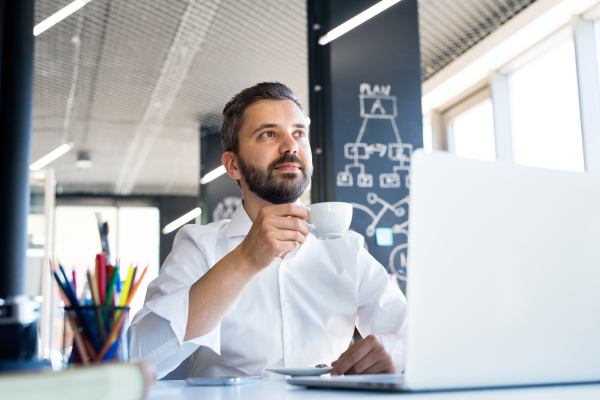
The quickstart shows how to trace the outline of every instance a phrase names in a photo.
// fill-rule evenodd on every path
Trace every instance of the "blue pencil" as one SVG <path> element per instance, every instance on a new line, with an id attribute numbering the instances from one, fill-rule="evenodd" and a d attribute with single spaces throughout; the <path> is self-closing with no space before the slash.
<path id="1" fill-rule="evenodd" d="M 74 300 L 77 305 L 79 305 L 79 303 L 77 299 L 76 293 L 71 283 L 68 278 L 64 269 L 62 265 L 59 264 L 59 268 L 61 271 L 64 278 L 64 284 L 69 290 L 71 292 L 72 298 L 70 301 Z"/>
<path id="2" fill-rule="evenodd" d="M 108 351 L 103 359 L 103 361 L 107 360 L 111 360 L 114 356 L 117 350 L 119 343 L 118 339 L 111 347 Z"/>
<path id="3" fill-rule="evenodd" d="M 77 302 L 77 300 L 72 298 L 73 295 L 68 286 L 65 286 L 61 280 L 59 275 L 56 271 L 52 271 L 59 287 L 64 293 L 74 310 L 77 315 L 85 334 L 90 340 L 93 347 L 95 351 L 99 351 L 100 343 L 96 336 L 91 330 L 88 325 L 88 323 L 82 310 Z"/>

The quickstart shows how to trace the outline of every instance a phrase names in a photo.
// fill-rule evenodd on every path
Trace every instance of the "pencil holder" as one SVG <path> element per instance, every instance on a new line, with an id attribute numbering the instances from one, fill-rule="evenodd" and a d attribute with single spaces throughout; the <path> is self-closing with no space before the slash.
<path id="1" fill-rule="evenodd" d="M 63 344 L 71 342 L 70 353 L 69 348 L 65 348 L 66 356 L 68 353 L 68 363 L 86 365 L 110 361 L 120 361 L 124 362 L 129 360 L 129 346 L 127 334 L 129 323 L 129 307 L 107 306 L 70 306 L 65 308 Z M 68 336 L 72 332 L 72 343 Z M 66 329 L 67 325 L 71 327 L 70 332 Z"/>

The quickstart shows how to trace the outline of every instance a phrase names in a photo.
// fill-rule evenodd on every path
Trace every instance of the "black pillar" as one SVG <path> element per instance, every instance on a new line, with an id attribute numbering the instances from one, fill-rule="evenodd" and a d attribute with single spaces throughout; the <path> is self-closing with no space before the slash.
<path id="1" fill-rule="evenodd" d="M 317 41 L 329 31 L 376 4 L 380 0 L 307 0 L 308 20 L 311 141 L 315 163 L 312 201 L 339 201 L 353 203 L 354 211 L 351 228 L 364 236 L 369 252 L 392 273 L 396 274 L 401 281 L 405 280 L 409 223 L 410 164 L 412 152 L 423 145 L 421 102 L 421 79 L 417 0 L 403 0 L 324 46 Z"/>
<path id="2" fill-rule="evenodd" d="M 203 207 L 203 224 L 211 223 L 224 219 L 231 219 L 236 209 L 242 198 L 242 193 L 240 188 L 235 180 L 225 173 L 217 178 L 205 184 L 200 184 L 200 191 Z M 223 153 L 220 132 L 214 128 L 214 130 L 205 132 L 201 137 L 201 167 L 200 176 L 203 177 L 208 173 L 222 166 L 221 158 Z"/>
<path id="3" fill-rule="evenodd" d="M 29 206 L 29 171 L 32 123 L 34 58 L 34 0 L 0 0 L 0 36 L 1 44 L 0 81 L 0 252 L 2 259 L 0 263 L 0 298 L 8 298 L 25 293 L 25 274 L 27 239 L 27 218 Z"/>

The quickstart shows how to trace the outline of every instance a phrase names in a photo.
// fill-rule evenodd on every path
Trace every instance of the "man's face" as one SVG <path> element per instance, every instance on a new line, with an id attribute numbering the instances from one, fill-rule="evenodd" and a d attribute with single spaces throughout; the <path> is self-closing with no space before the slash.
<path id="1" fill-rule="evenodd" d="M 292 203 L 298 199 L 306 189 L 309 183 L 313 172 L 312 159 L 305 116 L 296 104 L 290 100 L 261 100 L 254 103 L 245 110 L 243 125 L 238 133 L 239 144 L 237 157 L 237 165 L 246 184 L 248 189 L 267 202 L 274 204 Z"/>

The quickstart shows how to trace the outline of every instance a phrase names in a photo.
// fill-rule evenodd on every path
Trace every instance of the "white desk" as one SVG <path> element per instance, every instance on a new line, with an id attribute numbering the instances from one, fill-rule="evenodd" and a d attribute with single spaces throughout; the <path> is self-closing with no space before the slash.
<path id="1" fill-rule="evenodd" d="M 281 379 L 263 379 L 260 383 L 228 387 L 196 387 L 186 386 L 184 381 L 161 381 L 157 382 L 148 396 L 148 400 L 202 400 L 206 399 L 215 400 L 283 400 L 292 400 L 347 399 L 377 399 L 397 397 L 417 397 L 421 399 L 433 400 L 450 399 L 517 399 L 537 400 L 572 399 L 600 399 L 600 384 L 588 385 L 576 385 L 535 388 L 493 390 L 414 394 L 400 393 L 384 393 L 374 392 L 307 389 L 290 385 Z"/>

